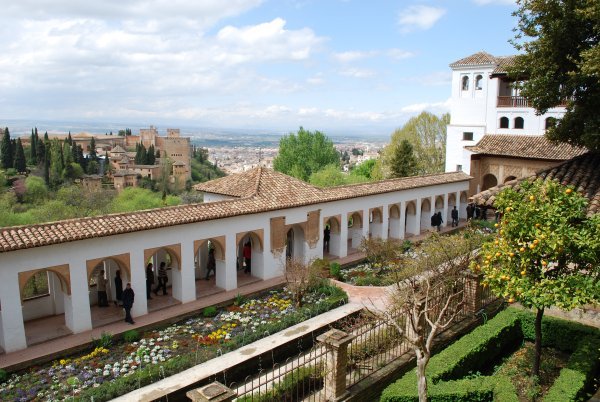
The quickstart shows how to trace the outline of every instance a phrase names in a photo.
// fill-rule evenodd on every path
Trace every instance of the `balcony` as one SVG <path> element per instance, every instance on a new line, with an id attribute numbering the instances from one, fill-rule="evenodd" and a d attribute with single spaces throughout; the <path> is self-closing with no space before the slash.
<path id="1" fill-rule="evenodd" d="M 497 107 L 534 107 L 530 105 L 528 99 L 522 96 L 498 96 L 497 101 Z M 567 100 L 563 100 L 560 104 L 555 107 L 567 107 Z"/>
<path id="2" fill-rule="evenodd" d="M 498 96 L 497 101 L 497 107 L 529 107 L 529 102 L 525 97 L 521 96 Z"/>

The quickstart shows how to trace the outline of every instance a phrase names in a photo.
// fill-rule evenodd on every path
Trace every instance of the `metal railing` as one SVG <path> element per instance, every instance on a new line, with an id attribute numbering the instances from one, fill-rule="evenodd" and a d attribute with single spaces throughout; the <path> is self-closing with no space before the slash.
<path id="1" fill-rule="evenodd" d="M 529 107 L 529 100 L 522 96 L 498 96 L 497 101 L 497 107 Z"/>

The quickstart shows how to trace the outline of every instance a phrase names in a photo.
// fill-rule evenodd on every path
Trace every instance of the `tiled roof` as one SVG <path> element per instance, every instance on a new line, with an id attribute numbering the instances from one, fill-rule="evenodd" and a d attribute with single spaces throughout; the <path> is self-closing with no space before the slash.
<path id="1" fill-rule="evenodd" d="M 122 153 L 126 152 L 120 145 L 116 145 L 110 152 L 115 153 Z"/>
<path id="2" fill-rule="evenodd" d="M 510 55 L 512 56 L 497 57 L 497 67 L 492 71 L 492 75 L 499 75 L 506 74 L 508 73 L 507 69 L 513 66 L 514 66 L 517 58 L 517 55 Z"/>
<path id="3" fill-rule="evenodd" d="M 488 65 L 492 64 L 492 65 L 497 63 L 496 58 L 492 55 L 483 51 L 481 51 L 461 59 L 454 62 L 450 64 L 450 67 L 468 66 L 475 65 Z"/>
<path id="4" fill-rule="evenodd" d="M 566 161 L 556 166 L 542 170 L 531 176 L 515 180 L 502 184 L 479 193 L 473 196 L 473 201 L 480 205 L 493 206 L 497 194 L 505 188 L 510 187 L 518 189 L 520 183 L 524 180 L 530 180 L 536 178 L 541 178 L 544 180 L 556 180 L 565 185 L 571 185 L 582 194 L 587 197 L 589 201 L 588 208 L 588 215 L 596 214 L 600 212 L 600 175 L 597 170 L 600 165 L 600 153 L 594 153 L 590 152 Z"/>
<path id="5" fill-rule="evenodd" d="M 225 191 L 239 199 L 197 204 L 193 204 L 126 213 L 60 221 L 42 224 L 4 228 L 0 230 L 0 252 L 4 252 L 41 246 L 171 226 L 290 208 L 400 190 L 469 180 L 470 176 L 460 172 L 446 173 L 389 180 L 367 184 L 360 184 L 323 189 L 317 188 L 301 181 L 266 168 L 260 167 L 238 175 L 232 175 L 196 186 L 202 191 L 206 188 L 224 195 Z"/>
<path id="6" fill-rule="evenodd" d="M 479 154 L 528 158 L 550 160 L 566 160 L 587 152 L 586 148 L 575 147 L 565 143 L 555 143 L 550 141 L 543 136 L 521 135 L 508 135 L 492 134 L 490 135 L 484 135 L 480 141 L 474 146 L 466 146 L 465 149 Z"/>

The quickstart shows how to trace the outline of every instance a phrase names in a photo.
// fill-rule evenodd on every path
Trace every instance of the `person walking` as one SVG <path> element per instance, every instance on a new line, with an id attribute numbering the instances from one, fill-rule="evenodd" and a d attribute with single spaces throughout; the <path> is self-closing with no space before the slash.
<path id="1" fill-rule="evenodd" d="M 245 266 L 245 268 L 244 272 L 247 273 L 251 273 L 251 245 L 250 241 L 247 241 L 244 246 L 243 249 L 243 254 Z"/>
<path id="2" fill-rule="evenodd" d="M 440 229 L 443 222 L 442 214 L 441 212 L 437 212 L 436 217 L 437 215 L 436 221 L 437 231 L 440 232 Z"/>
<path id="3" fill-rule="evenodd" d="M 165 261 L 161 262 L 158 271 L 158 282 L 157 286 L 154 290 L 154 294 L 158 296 L 158 292 L 162 287 L 163 295 L 168 295 L 166 286 L 168 281 L 168 278 Z"/>
<path id="4" fill-rule="evenodd" d="M 131 309 L 133 305 L 134 301 L 134 297 L 135 295 L 130 283 L 127 283 L 122 295 L 123 307 L 125 311 L 125 322 L 131 324 L 135 324 L 131 316 Z"/>
<path id="5" fill-rule="evenodd" d="M 148 263 L 146 269 L 146 291 L 147 299 L 150 300 L 152 299 L 151 294 L 151 290 L 152 286 L 154 283 L 154 278 L 153 265 L 152 263 Z"/>
<path id="6" fill-rule="evenodd" d="M 211 271 L 213 272 L 216 277 L 216 265 L 215 254 L 214 256 L 215 249 L 210 247 L 208 255 L 207 268 L 207 273 L 205 279 L 207 281 L 209 280 L 209 276 Z"/>
<path id="7" fill-rule="evenodd" d="M 120 270 L 116 270 L 114 279 L 115 289 L 115 293 L 116 299 L 114 302 L 115 306 L 121 305 L 122 304 L 123 284 L 122 279 L 120 274 Z"/>
<path id="8" fill-rule="evenodd" d="M 104 270 L 100 270 L 100 271 L 97 276 L 96 281 L 97 288 L 98 304 L 99 307 L 108 307 L 108 300 L 106 290 L 106 280 L 104 276 Z"/>
<path id="9" fill-rule="evenodd" d="M 459 217 L 457 208 L 454 206 L 451 212 L 452 223 L 452 227 L 457 227 L 458 225 L 458 219 Z"/>
<path id="10" fill-rule="evenodd" d="M 467 220 L 469 221 L 473 219 L 474 213 L 474 205 L 471 203 L 469 203 L 466 208 Z"/>
<path id="11" fill-rule="evenodd" d="M 330 229 L 329 225 L 326 225 L 324 231 L 324 235 L 323 240 L 324 240 L 323 244 L 324 250 L 327 254 L 329 252 L 330 236 Z"/>
<path id="12" fill-rule="evenodd" d="M 430 222 L 432 227 L 437 227 L 437 213 L 434 213 L 431 217 L 431 222 Z"/>

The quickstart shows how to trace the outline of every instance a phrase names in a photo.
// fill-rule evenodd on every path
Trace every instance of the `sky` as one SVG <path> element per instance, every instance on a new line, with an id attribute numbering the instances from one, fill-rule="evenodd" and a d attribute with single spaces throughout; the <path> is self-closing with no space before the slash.
<path id="1" fill-rule="evenodd" d="M 185 126 L 293 132 L 300 126 L 311 130 L 389 134 L 423 109 L 438 114 L 448 112 L 451 72 L 448 64 L 483 49 L 496 56 L 516 53 L 508 40 L 513 37 L 515 0 L 93 0 L 0 0 L 0 121 L 18 119 L 37 121 L 118 122 L 163 128 Z"/>

